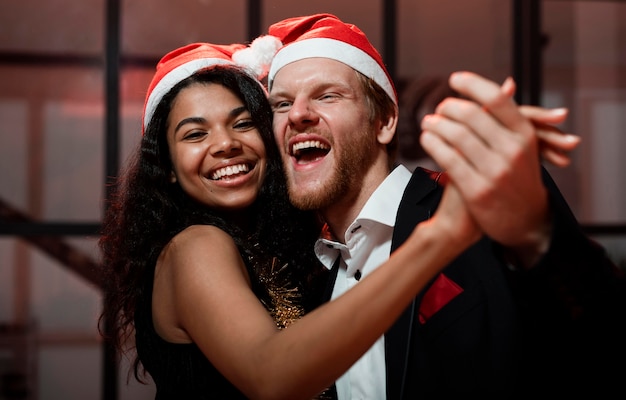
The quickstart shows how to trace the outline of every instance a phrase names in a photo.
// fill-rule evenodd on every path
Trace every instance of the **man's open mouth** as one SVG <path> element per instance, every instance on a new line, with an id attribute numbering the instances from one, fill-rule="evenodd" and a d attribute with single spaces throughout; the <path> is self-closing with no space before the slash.
<path id="1" fill-rule="evenodd" d="M 296 143 L 292 146 L 291 153 L 296 159 L 298 163 L 302 163 L 311 162 L 323 158 L 330 150 L 330 146 L 318 140 L 309 140 Z"/>

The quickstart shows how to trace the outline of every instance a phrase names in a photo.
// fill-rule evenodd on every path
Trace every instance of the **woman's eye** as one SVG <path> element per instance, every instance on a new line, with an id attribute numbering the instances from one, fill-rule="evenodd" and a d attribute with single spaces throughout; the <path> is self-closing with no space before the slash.
<path id="1" fill-rule="evenodd" d="M 184 138 L 185 140 L 189 140 L 196 139 L 203 136 L 206 133 L 202 131 L 191 131 L 186 134 L 185 134 Z"/>
<path id="2" fill-rule="evenodd" d="M 241 130 L 245 130 L 250 129 L 255 127 L 255 126 L 254 122 L 250 119 L 245 119 L 247 120 L 241 120 L 236 122 L 234 126 L 235 129 Z"/>

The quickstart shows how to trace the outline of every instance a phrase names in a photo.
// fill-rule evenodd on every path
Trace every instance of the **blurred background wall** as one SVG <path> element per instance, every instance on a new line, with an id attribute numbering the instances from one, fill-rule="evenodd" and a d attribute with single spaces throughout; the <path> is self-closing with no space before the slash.
<path id="1" fill-rule="evenodd" d="M 74 400 L 95 399 L 152 399 L 155 390 L 128 377 L 125 359 L 119 369 L 112 363 L 95 327 L 104 300 L 99 286 L 97 236 L 108 184 L 140 138 L 140 120 L 144 95 L 156 62 L 165 52 L 189 42 L 202 41 L 225 43 L 250 41 L 279 18 L 327 11 L 361 27 L 383 54 L 401 94 L 401 160 L 411 166 L 429 163 L 417 145 L 419 117 L 446 92 L 445 79 L 451 71 L 468 69 L 500 82 L 512 74 L 520 84 L 519 101 L 550 106 L 566 106 L 572 111 L 563 129 L 583 136 L 582 145 L 575 153 L 572 167 L 551 171 L 585 229 L 606 247 L 620 267 L 626 264 L 626 159 L 623 155 L 626 145 L 626 5 L 625 1 L 505 0 L 343 0 L 257 0 L 159 0 L 143 1 L 121 0 L 0 1 L 0 399 Z"/>

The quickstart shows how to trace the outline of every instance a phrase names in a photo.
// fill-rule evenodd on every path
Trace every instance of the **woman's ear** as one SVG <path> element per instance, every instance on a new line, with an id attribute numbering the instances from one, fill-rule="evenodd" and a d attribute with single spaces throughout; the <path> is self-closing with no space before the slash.
<path id="1" fill-rule="evenodd" d="M 175 174 L 174 171 L 171 171 L 170 176 L 170 182 L 172 183 L 176 183 L 177 179 Z"/>
<path id="2" fill-rule="evenodd" d="M 386 121 L 380 121 L 378 130 L 377 139 L 379 143 L 386 145 L 390 143 L 395 135 L 398 121 L 398 114 L 397 110 L 392 115 L 388 117 Z"/>

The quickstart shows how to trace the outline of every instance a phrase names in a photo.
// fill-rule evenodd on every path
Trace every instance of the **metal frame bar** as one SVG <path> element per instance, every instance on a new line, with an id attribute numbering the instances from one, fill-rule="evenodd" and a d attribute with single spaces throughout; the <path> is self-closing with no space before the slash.
<path id="1" fill-rule="evenodd" d="M 512 62 L 513 76 L 517 84 L 516 101 L 521 104 L 539 105 L 542 88 L 542 69 L 541 0 L 512 0 L 512 13 L 513 31 Z"/>

